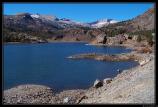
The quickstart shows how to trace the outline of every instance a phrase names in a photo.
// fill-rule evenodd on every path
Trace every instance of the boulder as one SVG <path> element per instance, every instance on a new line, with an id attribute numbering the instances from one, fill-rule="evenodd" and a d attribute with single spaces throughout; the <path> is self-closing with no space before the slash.
<path id="1" fill-rule="evenodd" d="M 100 43 L 105 44 L 107 40 L 107 38 L 105 34 L 101 34 L 97 36 L 97 43 Z"/>
<path id="2" fill-rule="evenodd" d="M 117 35 L 114 37 L 107 37 L 107 42 L 106 43 L 110 45 L 114 45 L 121 44 L 125 41 L 126 41 L 126 38 L 122 35 Z"/>
<path id="3" fill-rule="evenodd" d="M 111 78 L 107 78 L 102 81 L 104 82 L 102 83 L 107 84 L 111 83 L 112 79 Z"/>
<path id="4" fill-rule="evenodd" d="M 122 34 L 117 35 L 115 36 L 118 43 L 121 44 L 126 40 L 126 37 Z"/>
<path id="5" fill-rule="evenodd" d="M 128 34 L 124 34 L 125 39 L 127 40 L 129 36 Z"/>
<path id="6" fill-rule="evenodd" d="M 95 80 L 93 87 L 98 88 L 102 86 L 103 86 L 103 82 L 97 79 L 98 80 Z"/>
<path id="7" fill-rule="evenodd" d="M 79 101 L 78 99 L 76 103 L 79 104 L 83 99 L 87 99 L 88 97 L 84 95 L 81 97 L 80 97 Z"/>
<path id="8" fill-rule="evenodd" d="M 150 61 L 151 61 L 151 58 L 146 59 L 141 61 L 139 61 L 140 66 L 143 66 L 144 65 Z"/>
<path id="9" fill-rule="evenodd" d="M 63 102 L 66 103 L 70 102 L 69 101 L 69 98 L 67 97 L 65 98 L 64 98 Z"/>
<path id="10" fill-rule="evenodd" d="M 76 90 L 66 90 L 61 92 L 57 94 L 56 94 L 55 98 L 56 104 L 73 104 L 77 103 L 82 96 L 84 96 L 84 94 L 86 90 L 78 89 L 74 89 Z"/>
<path id="11" fill-rule="evenodd" d="M 121 73 L 121 70 L 119 69 L 116 70 L 118 71 L 116 72 Z"/>
<path id="12" fill-rule="evenodd" d="M 133 36 L 132 40 L 137 41 L 138 37 L 138 35 L 133 35 Z"/>

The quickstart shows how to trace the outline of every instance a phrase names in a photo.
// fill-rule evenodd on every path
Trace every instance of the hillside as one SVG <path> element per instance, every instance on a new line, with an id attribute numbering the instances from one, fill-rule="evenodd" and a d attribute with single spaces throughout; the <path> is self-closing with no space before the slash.
<path id="1" fill-rule="evenodd" d="M 43 15 L 38 14 L 22 13 L 14 15 L 4 15 L 3 20 L 3 30 L 4 42 L 31 42 L 40 40 L 51 41 L 86 41 L 88 42 L 96 39 L 97 36 L 101 34 L 105 34 L 108 36 L 115 36 L 119 34 L 126 33 L 130 34 L 133 33 L 140 31 L 145 31 L 154 30 L 155 17 L 154 14 L 154 8 L 151 8 L 143 14 L 136 17 L 130 20 L 119 22 L 116 21 L 111 19 L 105 19 L 97 21 L 90 23 L 84 23 L 76 22 L 66 18 L 60 19 L 55 16 Z"/>
<path id="2" fill-rule="evenodd" d="M 113 28 L 118 29 L 124 29 L 128 32 L 134 32 L 142 30 L 153 30 L 155 27 L 155 17 L 154 10 L 155 12 L 154 8 L 151 8 L 144 13 L 140 15 L 139 15 L 136 17 L 132 19 L 116 23 L 117 24 L 112 24 L 108 26 L 103 27 L 100 29 L 111 29 L 109 28 L 113 29 L 111 28 L 115 29 Z"/>

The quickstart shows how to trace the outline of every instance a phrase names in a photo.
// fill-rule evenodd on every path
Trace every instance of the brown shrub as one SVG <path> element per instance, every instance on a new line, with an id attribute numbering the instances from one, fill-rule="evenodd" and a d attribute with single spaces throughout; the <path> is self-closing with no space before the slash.
<path id="1" fill-rule="evenodd" d="M 137 52 L 142 53 L 152 53 L 152 50 L 148 47 L 143 47 L 138 49 L 137 48 Z"/>

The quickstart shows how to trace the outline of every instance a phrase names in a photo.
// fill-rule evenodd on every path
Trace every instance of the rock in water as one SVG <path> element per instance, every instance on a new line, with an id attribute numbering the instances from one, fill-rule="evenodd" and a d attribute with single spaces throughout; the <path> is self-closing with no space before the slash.
<path id="1" fill-rule="evenodd" d="M 103 86 L 103 82 L 97 79 L 94 83 L 93 87 L 98 88 L 102 86 Z"/>
<path id="2" fill-rule="evenodd" d="M 116 72 L 121 73 L 121 70 L 119 69 L 116 70 L 118 71 Z"/>

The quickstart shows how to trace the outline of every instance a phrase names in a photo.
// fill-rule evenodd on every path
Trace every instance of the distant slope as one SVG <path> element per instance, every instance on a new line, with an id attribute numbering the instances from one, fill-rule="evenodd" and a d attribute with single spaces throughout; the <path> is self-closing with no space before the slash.
<path id="1" fill-rule="evenodd" d="M 154 29 L 155 25 L 154 27 L 155 23 L 155 17 L 154 10 L 155 12 L 154 8 L 152 8 L 150 9 L 143 14 L 138 16 L 132 20 L 131 25 L 133 25 L 134 28 L 139 28 L 137 29 L 141 28 L 140 29 L 150 30 Z"/>
<path id="2" fill-rule="evenodd" d="M 101 29 L 107 29 L 111 28 L 112 29 L 124 29 L 128 32 L 133 32 L 143 30 L 153 30 L 155 27 L 155 17 L 154 10 L 155 12 L 154 8 L 152 8 L 148 10 L 144 13 L 132 19 L 116 23 L 117 24 L 113 23 L 115 24 L 111 24 L 107 26 L 102 27 Z"/>

